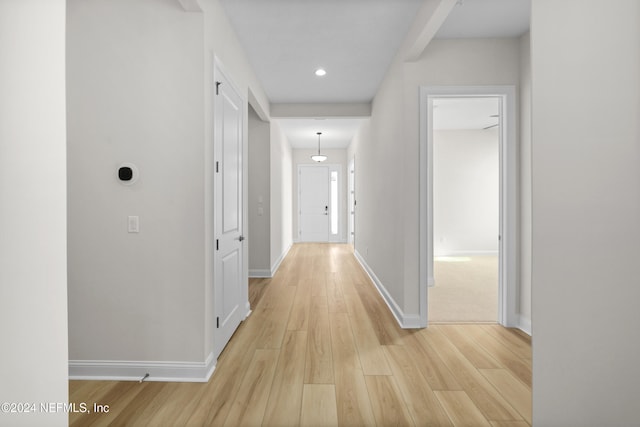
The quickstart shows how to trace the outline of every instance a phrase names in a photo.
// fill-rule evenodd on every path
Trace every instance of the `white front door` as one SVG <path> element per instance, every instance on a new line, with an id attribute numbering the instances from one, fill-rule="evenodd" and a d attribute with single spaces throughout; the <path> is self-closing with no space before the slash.
<path id="1" fill-rule="evenodd" d="M 215 238 L 214 287 L 216 332 L 214 338 L 214 357 L 219 355 L 246 314 L 243 310 L 244 288 L 248 286 L 243 267 L 244 248 L 243 223 L 243 99 L 216 65 L 214 69 L 215 86 L 214 135 L 214 153 L 215 169 L 214 173 L 215 203 Z"/>
<path id="2" fill-rule="evenodd" d="M 299 233 L 300 241 L 305 242 L 329 242 L 329 168 L 324 166 L 314 166 L 299 166 Z"/>

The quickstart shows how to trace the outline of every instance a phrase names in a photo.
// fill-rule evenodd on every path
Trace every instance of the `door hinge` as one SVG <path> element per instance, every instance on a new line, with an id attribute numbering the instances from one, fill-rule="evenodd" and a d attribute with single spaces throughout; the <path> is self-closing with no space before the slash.
<path id="1" fill-rule="evenodd" d="M 216 328 L 219 328 L 219 317 L 217 317 L 216 320 Z"/>
<path id="2" fill-rule="evenodd" d="M 219 161 L 216 161 L 215 169 L 216 173 L 219 173 Z"/>
<path id="3" fill-rule="evenodd" d="M 219 86 L 223 83 L 219 81 L 217 81 L 215 82 L 216 88 L 216 95 L 219 95 Z"/>
<path id="4" fill-rule="evenodd" d="M 218 252 L 219 248 L 219 239 L 216 239 L 216 249 Z"/>

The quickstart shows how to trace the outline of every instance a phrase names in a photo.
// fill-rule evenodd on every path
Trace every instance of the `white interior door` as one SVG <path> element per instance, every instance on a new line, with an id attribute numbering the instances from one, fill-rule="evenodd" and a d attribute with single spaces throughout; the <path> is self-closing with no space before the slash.
<path id="1" fill-rule="evenodd" d="M 355 193 L 355 159 L 352 159 L 349 164 L 348 188 L 349 194 L 348 193 L 349 224 L 348 231 L 349 229 L 348 242 L 355 247 L 355 212 L 356 208 Z"/>
<path id="2" fill-rule="evenodd" d="M 244 248 L 243 223 L 243 100 L 217 66 L 213 70 L 216 82 L 214 119 L 215 201 L 215 237 L 214 288 L 216 333 L 214 337 L 214 353 L 217 358 L 246 314 L 243 310 L 243 287 L 248 286 L 243 269 Z"/>
<path id="3" fill-rule="evenodd" d="M 329 241 L 330 218 L 329 217 L 329 183 L 330 171 L 328 167 L 312 165 L 314 166 L 299 166 L 299 233 L 300 241 L 305 242 L 325 242 Z"/>

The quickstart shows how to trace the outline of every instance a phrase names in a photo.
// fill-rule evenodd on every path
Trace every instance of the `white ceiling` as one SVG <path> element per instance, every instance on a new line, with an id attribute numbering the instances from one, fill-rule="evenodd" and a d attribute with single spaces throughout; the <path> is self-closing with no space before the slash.
<path id="1" fill-rule="evenodd" d="M 490 38 L 517 37 L 522 35 L 529 29 L 531 0 L 458 0 L 458 4 L 453 9 L 437 33 L 435 38 Z"/>
<path id="2" fill-rule="evenodd" d="M 370 102 L 375 95 L 387 69 L 405 37 L 412 22 L 425 0 L 220 0 L 271 103 L 355 103 Z M 517 37 L 528 30 L 531 0 L 459 0 L 435 38 Z M 323 131 L 322 146 L 347 147 L 360 122 L 354 119 L 328 119 L 322 121 L 322 130 L 316 120 L 285 119 L 279 122 L 294 148 L 317 148 L 317 131 Z M 326 68 L 328 74 L 320 79 L 313 73 L 318 67 Z"/>
<path id="3" fill-rule="evenodd" d="M 364 119 L 328 119 L 324 120 L 312 119 L 276 119 L 280 126 L 282 131 L 286 135 L 294 149 L 312 148 L 317 149 L 318 138 L 316 132 L 322 132 L 321 139 L 321 149 L 344 149 L 348 147 L 363 120 Z"/>
<path id="4" fill-rule="evenodd" d="M 422 4 L 422 0 L 222 0 L 223 6 L 271 103 L 343 103 L 368 102 L 373 98 L 392 59 L 401 44 L 416 13 Z M 326 68 L 327 75 L 322 78 L 315 77 L 314 72 L 318 67 Z"/>

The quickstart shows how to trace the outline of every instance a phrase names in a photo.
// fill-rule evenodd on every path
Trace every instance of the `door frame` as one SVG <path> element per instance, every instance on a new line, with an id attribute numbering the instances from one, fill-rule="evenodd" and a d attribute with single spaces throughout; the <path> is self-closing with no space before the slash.
<path id="1" fill-rule="evenodd" d="M 518 320 L 516 312 L 517 304 L 518 269 L 518 198 L 517 185 L 518 179 L 516 95 L 515 86 L 420 86 L 420 122 L 419 139 L 420 149 L 419 234 L 420 238 L 419 249 L 419 304 L 420 326 L 425 328 L 428 324 L 428 287 L 434 286 L 433 201 L 433 98 L 497 97 L 502 99 L 501 106 L 502 121 L 500 129 L 500 205 L 499 280 L 498 323 L 507 327 L 518 327 Z"/>
<path id="2" fill-rule="evenodd" d="M 356 193 L 355 195 L 356 188 L 355 165 L 355 156 L 350 159 L 347 169 L 348 178 L 347 189 L 348 193 L 347 198 L 348 202 L 347 217 L 347 242 L 353 245 L 355 252 L 356 228 L 356 217 L 355 213 L 356 209 Z"/>
<path id="3" fill-rule="evenodd" d="M 327 168 L 329 172 L 328 176 L 329 178 L 327 182 L 328 188 L 328 204 L 329 208 L 328 223 L 328 238 L 327 243 L 339 243 L 344 241 L 343 235 L 344 225 L 343 227 L 344 220 L 340 217 L 342 210 L 343 187 L 342 176 L 343 175 L 342 171 L 343 165 L 330 163 L 326 164 L 301 163 L 296 166 L 298 166 L 297 187 L 297 225 L 298 229 L 296 233 L 297 241 L 302 242 L 306 242 L 301 239 L 301 217 L 301 195 L 302 189 L 301 168 L 306 167 L 317 168 L 322 167 Z M 332 209 L 331 198 L 331 172 L 335 171 L 338 173 L 338 205 L 337 209 L 339 217 L 338 218 L 338 233 L 332 239 L 331 228 L 331 214 Z"/>

